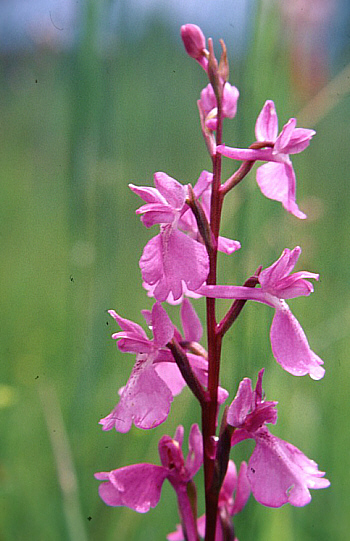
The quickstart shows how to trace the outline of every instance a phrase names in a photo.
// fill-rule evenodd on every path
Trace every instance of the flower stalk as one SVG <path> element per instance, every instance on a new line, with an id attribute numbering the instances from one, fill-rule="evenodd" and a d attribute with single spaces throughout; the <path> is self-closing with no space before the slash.
<path id="1" fill-rule="evenodd" d="M 273 435 L 266 425 L 277 423 L 277 402 L 265 400 L 262 385 L 264 368 L 260 370 L 255 388 L 248 376 L 240 382 L 234 399 L 225 408 L 217 436 L 220 408 L 230 394 L 220 386 L 222 340 L 249 300 L 275 309 L 270 334 L 272 354 L 284 370 L 295 376 L 309 375 L 316 381 L 324 376 L 323 362 L 311 348 L 301 326 L 292 313 L 286 301 L 301 296 L 309 296 L 313 291 L 311 280 L 318 280 L 318 274 L 306 271 L 292 272 L 302 251 L 299 247 L 285 249 L 279 259 L 264 270 L 260 265 L 242 286 L 217 284 L 218 250 L 229 255 L 241 248 L 240 242 L 220 236 L 220 225 L 224 199 L 249 173 L 257 160 L 267 162 L 256 169 L 256 180 L 265 197 L 279 201 L 285 209 L 299 219 L 307 218 L 296 203 L 296 179 L 290 156 L 306 149 L 315 131 L 296 127 L 296 119 L 290 119 L 279 134 L 276 110 L 272 100 L 266 100 L 255 124 L 256 140 L 246 150 L 223 145 L 223 119 L 235 117 L 239 91 L 228 82 L 229 70 L 225 43 L 221 40 L 222 52 L 219 64 L 214 55 L 213 41 L 209 38 L 207 50 L 205 37 L 199 27 L 190 23 L 180 29 L 186 51 L 203 69 L 209 80 L 197 101 L 203 138 L 212 161 L 212 172 L 202 171 L 196 183 L 184 185 L 163 172 L 154 173 L 154 187 L 129 185 L 131 190 L 145 202 L 136 212 L 146 228 L 159 224 L 159 232 L 146 244 L 139 262 L 144 288 L 155 301 L 151 310 L 142 310 L 148 332 L 140 325 L 121 316 L 113 310 L 108 311 L 121 329 L 112 335 L 120 351 L 136 355 L 136 361 L 126 384 L 119 392 L 119 401 L 111 413 L 99 421 L 105 431 L 115 428 L 120 433 L 128 432 L 133 424 L 140 429 L 149 430 L 163 423 L 168 417 L 174 398 L 187 386 L 201 407 L 201 431 L 197 423 L 190 428 L 187 457 L 183 452 L 184 427 L 179 426 L 173 437 L 161 436 L 158 447 L 161 465 L 137 464 L 95 474 L 100 483 L 99 492 L 102 499 L 109 506 L 126 506 L 142 514 L 158 504 L 163 483 L 167 479 L 176 493 L 181 524 L 167 536 L 168 541 L 236 541 L 233 517 L 243 509 L 251 493 L 259 503 L 273 508 L 289 503 L 295 506 L 304 506 L 311 501 L 310 489 L 326 488 L 330 484 L 316 464 L 291 444 Z M 244 439 L 254 439 L 255 447 L 248 463 L 243 460 L 238 472 L 230 456 L 233 448 Z M 197 518 L 197 492 L 194 477 L 203 465 L 204 473 L 205 514 Z M 200 343 L 204 327 L 188 297 L 198 299 L 205 296 L 206 311 L 207 349 Z M 243 162 L 228 179 L 222 181 L 222 156 Z M 180 304 L 181 331 L 173 324 L 164 307 L 165 303 Z M 216 316 L 216 303 L 223 298 L 232 300 L 231 306 L 219 323 Z"/>

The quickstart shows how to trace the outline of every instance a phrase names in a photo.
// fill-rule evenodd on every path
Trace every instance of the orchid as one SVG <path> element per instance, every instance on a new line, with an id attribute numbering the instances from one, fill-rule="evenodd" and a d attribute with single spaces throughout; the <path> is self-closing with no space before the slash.
<path id="1" fill-rule="evenodd" d="M 261 288 L 255 289 L 242 286 L 202 286 L 197 292 L 208 297 L 242 299 L 252 300 L 266 304 L 274 308 L 275 312 L 270 332 L 272 351 L 277 362 L 288 372 L 297 376 L 308 374 L 315 380 L 321 379 L 326 371 L 322 367 L 323 361 L 311 350 L 305 334 L 299 323 L 284 300 L 304 295 L 308 296 L 313 290 L 313 286 L 307 279 L 318 279 L 320 275 L 305 271 L 290 274 L 294 267 L 302 250 L 297 246 L 293 250 L 285 249 L 279 259 L 272 265 L 261 272 L 258 278 Z"/>
<path id="2" fill-rule="evenodd" d="M 171 177 L 161 172 L 154 174 L 155 188 L 149 187 L 140 187 L 130 184 L 129 188 L 147 202 L 135 212 L 142 215 L 141 220 L 146 227 L 150 227 L 155 224 L 160 224 L 160 233 L 151 239 L 145 246 L 140 262 L 140 266 L 145 287 L 158 300 L 162 302 L 166 300 L 175 303 L 182 300 L 184 294 L 193 292 L 205 282 L 209 268 L 209 260 L 207 252 L 199 233 L 197 224 L 190 209 L 186 204 L 187 188 Z M 193 190 L 197 198 L 205 197 L 205 211 L 208 217 L 210 210 L 210 187 L 212 180 L 212 174 L 203 170 Z M 227 253 L 231 253 L 241 247 L 239 242 L 220 237 L 218 246 Z M 178 229 L 186 231 L 187 235 Z"/>
<path id="3" fill-rule="evenodd" d="M 94 474 L 100 482 L 99 495 L 109 507 L 125 506 L 143 514 L 158 504 L 164 481 L 168 479 L 176 494 L 181 524 L 167 536 L 168 541 L 200 541 L 237 541 L 235 517 L 245 506 L 252 491 L 257 502 L 269 507 L 279 507 L 287 503 L 297 507 L 307 505 L 311 499 L 310 489 L 326 488 L 330 484 L 316 464 L 291 444 L 272 434 L 266 425 L 277 423 L 277 402 L 265 400 L 262 387 L 263 368 L 259 373 L 255 389 L 247 376 L 240 382 L 236 396 L 220 417 L 220 408 L 230 394 L 220 386 L 223 345 L 226 333 L 239 316 L 248 300 L 264 303 L 274 309 L 270 333 L 272 353 L 283 369 L 295 376 L 308 374 L 316 381 L 324 376 L 323 362 L 311 349 L 302 327 L 292 313 L 286 301 L 313 292 L 312 280 L 318 280 L 318 274 L 306 271 L 293 272 L 301 252 L 301 248 L 285 249 L 279 259 L 263 270 L 261 266 L 240 285 L 218 285 L 218 251 L 231 255 L 242 246 L 240 242 L 220 235 L 223 205 L 227 195 L 244 179 L 258 160 L 268 162 L 257 168 L 257 181 L 263 195 L 281 202 L 285 209 L 299 218 L 306 218 L 296 204 L 296 180 L 290 156 L 307 148 L 315 131 L 296 127 L 296 120 L 292 117 L 279 134 L 276 110 L 272 100 L 267 100 L 255 124 L 256 140 L 248 150 L 223 146 L 223 118 L 235 118 L 239 93 L 238 89 L 229 83 L 229 69 L 226 45 L 222 39 L 220 61 L 215 57 L 213 39 L 206 39 L 201 29 L 192 23 L 181 26 L 181 35 L 186 51 L 203 69 L 207 82 L 197 103 L 203 137 L 213 170 L 201 172 L 196 183 L 184 185 L 162 171 L 154 173 L 154 186 L 128 185 L 144 202 L 136 211 L 146 229 L 159 224 L 159 232 L 145 244 L 139 263 L 144 289 L 156 300 L 151 309 L 141 311 L 151 335 L 141 325 L 122 317 L 113 310 L 108 311 L 122 330 L 111 335 L 121 352 L 136 355 L 136 361 L 125 386 L 118 390 L 120 398 L 113 411 L 99 422 L 104 430 L 129 431 L 133 425 L 144 430 L 155 428 L 167 419 L 173 400 L 186 386 L 200 409 L 202 434 L 196 423 L 190 429 L 187 459 L 182 450 L 184 427 L 178 426 L 174 438 L 164 435 L 158 445 L 161 465 L 142 463 Z M 234 446 L 246 439 L 254 440 L 255 446 L 248 462 L 242 461 L 238 475 L 230 454 Z M 205 512 L 197 519 L 197 490 L 194 477 L 203 464 Z M 244 162 L 229 178 L 223 180 L 222 155 Z M 179 306 L 179 325 L 172 322 L 163 306 L 163 302 Z M 205 300 L 205 326 L 188 297 Z M 219 320 L 218 300 L 222 298 L 233 299 L 232 304 Z M 245 363 L 244 347 L 236 362 Z M 239 373 L 243 366 L 234 366 L 234 372 Z M 202 345 L 204 326 L 206 344 Z"/>
<path id="4" fill-rule="evenodd" d="M 217 102 L 213 88 L 211 84 L 209 84 L 202 90 L 200 99 L 198 102 L 198 107 L 204 119 L 205 125 L 209 130 L 214 131 L 217 129 Z M 224 118 L 234 118 L 237 110 L 237 103 L 239 96 L 239 92 L 237 88 L 226 82 L 223 89 L 222 106 L 222 114 Z"/>
<path id="5" fill-rule="evenodd" d="M 258 117 L 255 128 L 256 137 L 258 142 L 267 144 L 262 145 L 269 148 L 260 148 L 241 149 L 228 147 L 224 145 L 219 145 L 216 150 L 223 155 L 237 160 L 264 161 L 268 162 L 257 169 L 257 182 L 263 194 L 270 199 L 280 201 L 286 210 L 302 220 L 307 216 L 300 211 L 296 202 L 296 180 L 294 170 L 289 155 L 299 153 L 305 149 L 316 132 L 310 129 L 296 128 L 296 119 L 292 118 L 286 123 L 278 136 L 278 120 L 273 100 L 267 100 L 264 105 Z"/>
<path id="6" fill-rule="evenodd" d="M 122 390 L 119 403 L 108 416 L 100 420 L 103 430 L 110 430 L 114 427 L 118 432 L 128 432 L 133 422 L 138 428 L 149 429 L 160 424 L 167 418 L 173 398 L 173 394 L 162 378 L 158 376 L 153 363 L 160 351 L 171 339 L 174 333 L 174 327 L 164 309 L 159 303 L 155 303 L 152 310 L 151 318 L 154 338 L 150 340 L 140 325 L 121 317 L 114 311 L 109 312 L 123 330 L 111 336 L 118 341 L 118 347 L 122 352 L 137 353 L 136 362 L 126 385 Z"/>
<path id="7" fill-rule="evenodd" d="M 108 472 L 100 472 L 95 474 L 95 478 L 103 482 L 99 485 L 99 495 L 108 506 L 126 506 L 140 513 L 145 513 L 158 504 L 165 479 L 169 480 L 176 492 L 183 522 L 189 541 L 196 541 L 197 537 L 191 506 L 187 490 L 190 483 L 202 464 L 203 455 L 201 434 L 198 425 L 194 424 L 191 428 L 189 438 L 189 451 L 185 461 L 181 448 L 183 442 L 184 428 L 180 425 L 177 429 L 173 439 L 168 436 L 164 436 L 160 439 L 158 447 L 162 466 L 144 463 L 128 466 Z"/>
<path id="8" fill-rule="evenodd" d="M 263 401 L 262 384 L 263 368 L 259 373 L 256 388 L 253 392 L 251 380 L 247 377 L 241 382 L 236 396 L 228 409 L 227 422 L 235 428 L 231 441 L 232 446 L 246 439 L 251 438 L 255 440 L 256 445 L 248 464 L 247 476 L 254 496 L 259 503 L 271 507 L 279 507 L 287 503 L 296 506 L 304 506 L 311 501 L 310 489 L 319 489 L 328 487 L 331 483 L 324 477 L 325 473 L 318 470 L 317 464 L 305 456 L 299 449 L 271 434 L 264 424 L 269 423 L 275 424 L 277 420 L 276 402 L 267 402 Z"/>
<path id="9" fill-rule="evenodd" d="M 141 220 L 148 227 L 157 223 L 161 225 L 159 234 L 152 238 L 145 246 L 140 262 L 140 266 L 144 282 L 150 286 L 155 286 L 153 292 L 156 299 L 162 302 L 171 294 L 176 302 L 183 294 L 183 284 L 192 291 L 198 288 L 206 279 L 209 268 L 208 255 L 204 245 L 178 230 L 177 226 L 182 213 L 186 209 L 185 205 L 187 193 L 187 189 L 174 179 L 163 173 L 156 173 L 154 179 L 156 188 L 129 186 L 132 190 L 143 198 L 147 203 L 136 212 L 144 215 Z"/>

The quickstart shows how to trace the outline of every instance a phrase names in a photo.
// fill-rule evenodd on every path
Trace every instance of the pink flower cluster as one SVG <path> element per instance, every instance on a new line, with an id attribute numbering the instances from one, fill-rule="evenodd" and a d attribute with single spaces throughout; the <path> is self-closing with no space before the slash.
<path id="1" fill-rule="evenodd" d="M 222 416 L 220 432 L 216 437 L 220 406 L 230 394 L 219 385 L 221 341 L 247 301 L 255 301 L 275 309 L 269 334 L 273 356 L 285 371 L 295 376 L 309 375 L 316 381 L 324 376 L 323 362 L 311 348 L 302 327 L 285 301 L 314 292 L 311 280 L 318 280 L 319 275 L 308 271 L 293 272 L 301 253 L 300 247 L 285 249 L 279 259 L 263 270 L 259 270 L 242 285 L 218 285 L 216 275 L 217 251 L 232 255 L 241 247 L 240 242 L 219 235 L 221 210 L 224 198 L 247 174 L 256 161 L 267 162 L 257 168 L 256 180 L 264 196 L 282 203 L 288 212 L 299 218 L 307 218 L 296 203 L 296 179 L 290 156 L 305 150 L 315 132 L 309 129 L 296 128 L 296 119 L 290 119 L 278 135 L 278 121 L 273 100 L 266 100 L 255 124 L 256 141 L 248 148 L 242 149 L 222 145 L 222 119 L 236 117 L 239 90 L 229 84 L 226 48 L 223 42 L 220 63 L 216 61 L 211 40 L 207 42 L 199 27 L 190 23 L 180 29 L 186 52 L 199 63 L 209 78 L 209 84 L 202 90 L 198 104 L 202 134 L 213 163 L 213 173 L 203 170 L 194 186 L 182 184 L 164 172 L 154 173 L 154 187 L 129 185 L 130 189 L 145 202 L 136 212 L 147 229 L 159 224 L 159 232 L 147 242 L 139 262 L 145 291 L 155 300 L 151 310 L 142 310 L 147 327 L 153 332 L 151 338 L 139 324 L 124 318 L 113 310 L 109 311 L 121 330 L 112 335 L 120 351 L 137 355 L 127 383 L 119 391 L 119 401 L 110 414 L 99 421 L 104 430 L 116 429 L 120 433 L 128 432 L 133 425 L 148 431 L 167 420 L 173 400 L 187 385 L 199 402 L 202 412 L 202 434 L 197 424 L 191 426 L 186 460 L 182 450 L 184 427 L 178 426 L 174 438 L 162 435 L 158 446 L 161 465 L 142 463 L 94 474 L 100 483 L 99 494 L 108 506 L 126 506 L 142 514 L 158 504 L 163 484 L 167 478 L 176 493 L 181 523 L 168 537 L 168 541 L 198 541 L 198 535 L 209 541 L 237 540 L 232 519 L 245 507 L 251 492 L 257 502 L 270 507 L 279 507 L 287 503 L 297 507 L 306 505 L 311 501 L 310 489 L 326 488 L 330 484 L 316 463 L 291 444 L 271 434 L 266 425 L 277 423 L 277 402 L 264 400 L 262 385 L 264 369 L 260 370 L 254 391 L 250 378 L 240 381 L 237 394 Z M 238 474 L 234 463 L 229 457 L 231 449 L 245 439 L 254 439 L 255 447 L 248 463 L 242 462 Z M 206 498 L 206 513 L 198 518 L 194 477 L 203 464 Z M 207 318 L 207 350 L 201 343 L 204 328 L 188 296 L 197 299 L 206 298 Z M 221 182 L 221 156 L 241 161 L 241 166 L 225 183 Z M 232 305 L 221 321 L 216 322 L 215 299 L 232 299 Z M 163 304 L 180 304 L 181 331 L 173 324 Z"/>

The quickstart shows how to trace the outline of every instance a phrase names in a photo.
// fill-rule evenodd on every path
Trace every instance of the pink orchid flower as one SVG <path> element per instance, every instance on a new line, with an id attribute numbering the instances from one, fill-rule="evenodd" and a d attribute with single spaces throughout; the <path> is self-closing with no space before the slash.
<path id="1" fill-rule="evenodd" d="M 165 382 L 157 373 L 153 363 L 160 351 L 172 338 L 174 334 L 174 327 L 165 310 L 159 303 L 154 303 L 151 316 L 153 333 L 153 340 L 149 339 L 141 326 L 129 320 L 122 318 L 114 310 L 108 311 L 123 330 L 111 336 L 118 341 L 118 347 L 122 352 L 137 353 L 136 361 L 126 386 L 121 389 L 119 403 L 108 416 L 100 420 L 103 430 L 110 430 L 114 427 L 119 432 L 129 432 L 133 422 L 137 427 L 144 429 L 150 429 L 164 422 L 168 415 L 173 398 L 173 394 Z"/>
<path id="2" fill-rule="evenodd" d="M 261 272 L 259 276 L 260 289 L 255 289 L 242 286 L 203 286 L 196 292 L 208 297 L 221 298 L 243 299 L 252 300 L 266 304 L 274 308 L 275 312 L 270 332 L 270 336 L 273 355 L 282 368 L 293 375 L 300 376 L 309 374 L 312 379 L 319 380 L 324 376 L 325 371 L 322 367 L 323 361 L 311 350 L 305 334 L 299 323 L 290 310 L 285 300 L 304 295 L 308 296 L 313 290 L 313 286 L 307 279 L 318 279 L 320 275 L 305 271 L 301 271 L 290 275 L 301 253 L 301 248 L 297 247 L 292 250 L 285 249 L 280 258 L 272 265 Z"/>
<path id="3" fill-rule="evenodd" d="M 270 433 L 264 424 L 269 423 L 275 424 L 277 419 L 276 402 L 267 402 L 263 401 L 262 380 L 264 368 L 259 373 L 255 391 L 252 390 L 252 381 L 247 377 L 240 383 L 237 395 L 229 407 L 227 417 L 227 423 L 236 428 L 231 439 L 232 446 L 246 439 L 251 438 L 255 440 L 255 448 L 248 464 L 247 476 L 254 496 L 259 503 L 271 507 L 279 507 L 287 503 L 296 506 L 304 506 L 311 501 L 310 489 L 319 489 L 328 487 L 331 483 L 324 477 L 325 473 L 318 470 L 317 464 L 308 458 L 298 449 L 289 443 L 278 438 Z"/>
<path id="4" fill-rule="evenodd" d="M 296 128 L 296 119 L 292 118 L 286 123 L 278 136 L 278 120 L 273 100 L 267 100 L 264 105 L 258 117 L 255 128 L 256 137 L 258 142 L 266 142 L 266 148 L 256 149 L 241 149 L 228 147 L 224 145 L 218 145 L 217 151 L 226 156 L 237 160 L 262 161 L 268 162 L 257 169 L 257 182 L 263 194 L 270 199 L 280 201 L 286 210 L 302 220 L 307 216 L 300 211 L 296 202 L 296 180 L 294 170 L 289 155 L 299 153 L 305 149 L 316 132 L 310 129 Z"/>
<path id="5" fill-rule="evenodd" d="M 199 287 L 206 279 L 209 269 L 209 259 L 205 246 L 184 233 L 178 230 L 178 223 L 182 213 L 187 209 L 186 201 L 187 193 L 186 187 L 164 173 L 159 172 L 154 175 L 155 188 L 130 186 L 132 190 L 148 203 L 140 208 L 135 212 L 143 215 L 141 219 L 146 227 L 160 223 L 160 233 L 151 239 L 146 245 L 140 260 L 140 266 L 144 282 L 154 288 L 153 293 L 156 299 L 162 302 L 171 294 L 176 302 L 183 294 L 184 284 L 188 290 L 193 291 Z"/>
<path id="6" fill-rule="evenodd" d="M 229 460 L 227 472 L 219 495 L 217 523 L 216 528 L 215 541 L 224 541 L 225 538 L 223 530 L 223 523 L 226 528 L 232 528 L 231 518 L 242 510 L 246 504 L 249 498 L 251 490 L 247 475 L 247 463 L 242 461 L 238 476 L 236 467 L 233 461 Z M 177 525 L 176 531 L 167 535 L 168 541 L 184 541 L 183 529 L 181 525 Z M 197 529 L 201 538 L 205 538 L 205 514 L 197 519 Z M 233 541 L 238 541 L 236 537 Z"/>
<path id="7" fill-rule="evenodd" d="M 144 513 L 157 505 L 160 499 L 161 491 L 165 479 L 169 480 L 176 492 L 181 516 L 185 526 L 188 541 L 197 541 L 197 535 L 195 523 L 187 491 L 187 487 L 201 466 L 203 460 L 202 437 L 198 425 L 194 424 L 191 428 L 188 445 L 189 449 L 186 461 L 183 456 L 182 449 L 184 430 L 182 426 L 178 427 L 173 439 L 168 436 L 164 436 L 160 439 L 158 448 L 162 466 L 144 463 L 128 466 L 108 472 L 100 472 L 95 474 L 95 478 L 103 482 L 99 485 L 99 494 L 103 501 L 109 506 L 126 506 L 140 513 Z"/>
<path id="8" fill-rule="evenodd" d="M 178 342 L 199 342 L 203 332 L 201 323 L 189 300 L 185 299 L 181 307 L 181 319 L 184 335 L 183 337 L 170 320 L 164 309 L 159 303 L 155 303 L 151 311 L 146 310 L 142 312 L 147 324 L 153 331 L 153 340 L 149 339 L 141 326 L 120 316 L 113 310 L 108 311 L 117 322 L 123 331 L 112 334 L 112 338 L 118 341 L 118 347 L 121 352 L 137 353 L 136 362 L 126 385 L 119 390 L 120 400 L 118 404 L 109 415 L 99 421 L 105 431 L 114 428 L 120 432 L 128 432 L 133 422 L 136 426 L 143 429 L 149 429 L 159 425 L 167 418 L 173 397 L 181 393 L 186 384 L 175 361 L 169 349 L 164 346 L 175 336 Z M 202 385 L 207 386 L 208 374 L 208 362 L 206 357 L 188 352 L 187 356 L 194 374 Z M 222 403 L 228 398 L 228 392 L 220 386 L 218 392 L 218 403 Z"/>
<path id="9" fill-rule="evenodd" d="M 207 251 L 199 234 L 197 224 L 192 212 L 186 204 L 188 188 L 164 173 L 160 172 L 154 174 L 155 188 L 149 187 L 138 187 L 131 184 L 129 188 L 147 202 L 135 212 L 142 215 L 141 219 L 146 228 L 156 224 L 160 224 L 160 233 L 151 239 L 146 245 L 140 260 L 140 266 L 145 287 L 149 294 L 161 302 L 166 301 L 173 304 L 181 301 L 185 293 L 195 297 L 194 291 L 203 284 L 207 277 L 209 270 L 209 259 Z M 207 171 L 203 171 L 193 189 L 196 198 L 203 198 L 205 214 L 209 217 L 212 174 Z M 219 237 L 219 249 L 230 254 L 241 246 L 239 242 Z"/>
<path id="10" fill-rule="evenodd" d="M 212 85 L 208 84 L 202 91 L 200 100 L 197 102 L 201 117 L 204 121 L 206 128 L 212 131 L 217 130 L 217 102 Z M 239 98 L 239 92 L 237 88 L 226 82 L 223 90 L 222 107 L 222 114 L 223 118 L 232 118 L 236 115 L 238 98 Z"/>

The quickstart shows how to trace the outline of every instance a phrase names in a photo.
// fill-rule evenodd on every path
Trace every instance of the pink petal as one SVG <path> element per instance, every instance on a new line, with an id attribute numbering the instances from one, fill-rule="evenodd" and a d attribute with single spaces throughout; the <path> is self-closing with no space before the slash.
<path id="1" fill-rule="evenodd" d="M 123 332 L 114 333 L 112 336 L 113 339 L 118 340 L 118 349 L 123 352 L 134 353 L 149 353 L 154 350 L 154 346 L 152 342 L 148 339 L 140 339 L 139 336 L 129 332 L 121 331 Z"/>
<path id="2" fill-rule="evenodd" d="M 201 95 L 200 100 L 201 108 L 205 115 L 206 116 L 207 116 L 209 112 L 213 109 L 217 107 L 217 104 L 215 95 L 211 84 L 208 84 L 201 92 L 200 97 Z"/>
<path id="3" fill-rule="evenodd" d="M 167 476 L 167 471 L 164 467 L 150 464 L 137 464 L 114 470 L 108 473 L 103 472 L 95 474 L 95 477 L 100 480 L 106 480 L 106 475 L 109 481 L 102 483 L 99 487 L 99 493 L 101 498 L 107 505 L 114 506 L 126 506 L 140 513 L 144 513 L 158 504 L 160 498 L 162 485 Z"/>
<path id="4" fill-rule="evenodd" d="M 294 154 L 302 152 L 310 144 L 311 138 L 317 133 L 313 130 L 300 128 L 295 128 L 285 149 L 285 152 L 289 154 Z"/>
<path id="5" fill-rule="evenodd" d="M 230 147 L 223 145 L 218 145 L 216 148 L 217 152 L 227 157 L 238 160 L 245 161 L 243 160 L 254 161 L 266 161 L 281 162 L 281 157 L 273 153 L 273 149 L 269 148 L 259 149 L 245 149 Z"/>
<path id="6" fill-rule="evenodd" d="M 155 303 L 152 309 L 152 329 L 154 337 L 154 342 L 155 346 L 160 347 L 164 346 L 173 338 L 174 332 L 174 327 L 167 313 L 160 303 Z"/>
<path id="7" fill-rule="evenodd" d="M 274 153 L 281 153 L 288 154 L 287 150 L 287 146 L 291 138 L 296 125 L 296 118 L 291 118 L 283 127 L 281 132 L 278 136 L 275 142 L 274 149 Z"/>
<path id="8" fill-rule="evenodd" d="M 205 170 L 203 170 L 200 175 L 193 189 L 194 192 L 196 197 L 199 198 L 211 185 L 213 177 L 213 174 Z"/>
<path id="9" fill-rule="evenodd" d="M 267 197 L 281 202 L 286 210 L 301 219 L 306 218 L 306 215 L 300 211 L 295 201 L 295 177 L 293 169 L 290 164 L 269 162 L 261 166 L 257 169 L 256 176 L 257 182 L 263 194 Z"/>
<path id="10" fill-rule="evenodd" d="M 230 254 L 241 248 L 241 245 L 239 241 L 232 240 L 221 236 L 219 236 L 218 241 L 218 250 L 224 253 L 229 254 Z"/>
<path id="11" fill-rule="evenodd" d="M 239 385 L 238 391 L 234 399 L 229 407 L 227 415 L 227 420 L 228 424 L 234 427 L 238 428 L 244 425 L 247 416 L 251 410 L 254 405 L 253 402 L 253 392 L 250 378 L 244 378 Z"/>
<path id="12" fill-rule="evenodd" d="M 155 285 L 154 296 L 163 303 L 171 292 L 175 301 L 179 299 L 183 293 L 183 287 L 182 282 L 185 282 L 188 289 L 194 291 L 200 287 L 206 279 L 209 271 L 209 259 L 205 246 L 192 239 L 181 232 L 167 226 L 165 226 L 159 235 L 150 240 L 145 247 L 140 262 L 143 280 L 150 285 Z"/>
<path id="13" fill-rule="evenodd" d="M 291 273 L 301 253 L 301 248 L 298 246 L 291 250 L 287 248 L 283 251 L 279 259 L 270 266 L 263 270 L 261 272 L 259 276 L 259 282 L 265 291 L 269 291 L 270 292 L 276 288 L 281 280 L 287 276 Z"/>
<path id="14" fill-rule="evenodd" d="M 189 449 L 188 454 L 186 460 L 186 469 L 190 479 L 197 473 L 201 466 L 203 461 L 203 449 L 202 436 L 199 428 L 197 424 L 193 424 L 190 431 L 189 438 Z"/>
<path id="15" fill-rule="evenodd" d="M 298 449 L 292 445 L 270 434 L 267 429 L 262 429 L 255 435 L 256 446 L 249 461 L 248 472 L 248 477 L 254 497 L 259 503 L 271 507 L 279 507 L 286 503 L 296 506 L 304 506 L 312 500 L 308 488 L 326 488 L 331 483 L 326 479 L 320 479 L 325 473 L 318 471 L 316 462 L 309 459 Z"/>
<path id="16" fill-rule="evenodd" d="M 246 462 L 243 461 L 241 464 L 238 476 L 236 494 L 235 493 L 234 504 L 232 514 L 235 515 L 242 511 L 246 504 L 249 498 L 251 491 L 250 484 L 247 475 L 247 471 L 248 467 Z"/>
<path id="17" fill-rule="evenodd" d="M 203 330 L 201 322 L 191 303 L 188 299 L 184 299 L 182 303 L 181 310 L 181 320 L 184 333 L 184 337 L 186 341 L 200 342 L 201 338 L 202 338 Z"/>
<path id="18" fill-rule="evenodd" d="M 176 396 L 181 393 L 186 384 L 176 363 L 174 362 L 160 362 L 153 365 L 158 375 L 165 383 L 170 390 L 173 396 Z"/>
<path id="19" fill-rule="evenodd" d="M 172 223 L 175 217 L 174 210 L 167 204 L 158 204 L 150 203 L 143 206 L 136 210 L 136 214 L 144 214 L 141 218 L 142 223 L 148 228 L 156 224 L 167 223 Z"/>
<path id="20" fill-rule="evenodd" d="M 143 186 L 136 186 L 132 184 L 129 184 L 129 188 L 135 193 L 141 197 L 142 199 L 148 203 L 157 203 L 166 204 L 167 202 L 163 196 L 161 195 L 157 189 L 153 187 Z"/>
<path id="21" fill-rule="evenodd" d="M 224 87 L 223 96 L 223 118 L 232 118 L 236 115 L 238 98 L 239 98 L 239 92 L 237 88 L 233 86 L 226 82 Z"/>
<path id="22" fill-rule="evenodd" d="M 178 305 L 182 303 L 185 297 L 186 296 L 195 299 L 201 298 L 201 295 L 198 294 L 192 291 L 189 291 L 184 282 L 182 283 L 183 291 L 183 292 L 180 298 L 175 300 L 173 295 L 171 291 L 166 299 L 166 302 L 171 305 Z M 154 292 L 156 288 L 156 285 L 151 286 L 153 285 L 148 284 L 145 282 L 143 282 L 142 285 L 146 290 L 149 297 L 154 297 Z"/>
<path id="23" fill-rule="evenodd" d="M 289 299 L 301 296 L 308 296 L 313 292 L 314 288 L 312 283 L 304 278 L 309 278 L 317 280 L 319 279 L 319 275 L 317 274 L 305 271 L 300 271 L 289 276 L 283 279 L 280 283 L 276 289 L 277 294 L 278 298 Z"/>
<path id="24" fill-rule="evenodd" d="M 154 173 L 154 183 L 156 187 L 169 204 L 169 205 L 175 209 L 181 209 L 185 203 L 186 195 L 186 191 L 184 186 L 174 179 L 165 173 L 161 172 Z"/>
<path id="25" fill-rule="evenodd" d="M 142 327 L 136 323 L 130 320 L 123 318 L 117 314 L 114 310 L 108 310 L 108 313 L 116 320 L 118 324 L 124 331 L 131 332 L 136 335 L 140 335 L 140 338 L 148 339 L 146 334 Z"/>
<path id="26" fill-rule="evenodd" d="M 100 421 L 104 430 L 110 430 L 114 427 L 118 431 L 124 433 L 129 431 L 133 423 L 138 427 L 144 429 L 150 429 L 164 422 L 168 415 L 173 397 L 170 390 L 164 382 L 156 373 L 153 366 L 145 366 L 145 359 L 140 356 L 137 361 L 133 369 L 129 379 L 122 393 L 119 403 L 109 415 Z"/>
<path id="27" fill-rule="evenodd" d="M 276 140 L 278 132 L 278 121 L 277 114 L 275 108 L 274 102 L 271 100 L 267 100 L 264 105 L 260 113 L 256 122 L 255 131 L 257 141 L 269 141 L 273 142 Z"/>
<path id="28" fill-rule="evenodd" d="M 219 503 L 226 503 L 232 501 L 233 493 L 236 488 L 237 484 L 237 472 L 235 464 L 233 460 L 229 460 L 226 474 L 220 491 L 219 499 Z"/>
<path id="29" fill-rule="evenodd" d="M 320 366 L 324 362 L 311 350 L 304 332 L 298 321 L 293 315 L 285 302 L 281 300 L 279 309 L 276 309 L 270 332 L 271 343 L 273 354 L 278 363 L 288 372 L 297 376 L 302 376 L 308 373 L 312 379 L 320 379 L 324 376 L 325 370 Z"/>

